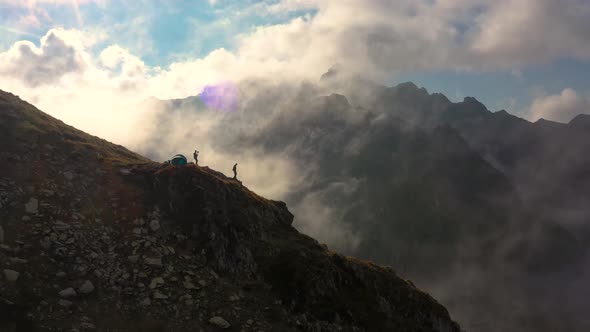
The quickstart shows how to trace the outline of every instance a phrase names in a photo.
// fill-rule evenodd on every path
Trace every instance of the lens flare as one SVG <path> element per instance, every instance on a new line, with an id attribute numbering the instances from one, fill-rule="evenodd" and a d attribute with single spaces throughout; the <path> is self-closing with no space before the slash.
<path id="1" fill-rule="evenodd" d="M 227 81 L 216 84 L 205 86 L 199 96 L 208 108 L 223 111 L 233 112 L 237 109 L 239 96 L 239 89 L 231 82 Z"/>

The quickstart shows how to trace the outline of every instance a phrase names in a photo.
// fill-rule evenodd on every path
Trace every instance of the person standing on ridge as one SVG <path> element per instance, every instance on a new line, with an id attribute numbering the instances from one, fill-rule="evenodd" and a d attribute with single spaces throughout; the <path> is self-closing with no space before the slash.
<path id="1" fill-rule="evenodd" d="M 234 176 L 233 178 L 237 180 L 237 167 L 238 163 L 235 163 L 232 169 L 233 170 Z"/>
<path id="2" fill-rule="evenodd" d="M 197 150 L 195 150 L 193 154 L 193 156 L 195 160 L 195 165 L 198 165 L 198 157 L 199 151 Z"/>

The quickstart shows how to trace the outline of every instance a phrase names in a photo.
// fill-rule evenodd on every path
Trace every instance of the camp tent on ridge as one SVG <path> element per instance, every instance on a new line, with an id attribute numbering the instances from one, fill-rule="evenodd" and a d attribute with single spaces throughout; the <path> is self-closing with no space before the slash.
<path id="1" fill-rule="evenodd" d="M 180 166 L 187 165 L 187 159 L 184 155 L 180 154 L 176 154 L 170 161 L 170 164 L 177 166 Z"/>

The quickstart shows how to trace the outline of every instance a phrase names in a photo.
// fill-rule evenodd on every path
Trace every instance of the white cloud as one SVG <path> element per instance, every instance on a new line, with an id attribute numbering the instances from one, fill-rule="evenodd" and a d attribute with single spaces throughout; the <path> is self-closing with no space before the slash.
<path id="1" fill-rule="evenodd" d="M 38 16 L 32 13 L 29 13 L 28 15 L 20 17 L 17 22 L 17 26 L 30 27 L 38 28 L 41 26 L 41 22 Z"/>
<path id="2" fill-rule="evenodd" d="M 547 0 L 499 0 L 495 5 L 490 7 L 488 12 L 479 18 L 480 30 L 473 42 L 472 49 L 477 57 L 478 55 L 491 66 L 498 66 L 547 62 L 560 57 L 573 57 L 584 60 L 590 60 L 590 3 L 586 0 L 565 0 L 561 1 Z"/>
<path id="3" fill-rule="evenodd" d="M 119 51 L 120 59 L 113 59 L 114 46 L 106 50 L 105 57 L 113 63 L 120 62 L 122 70 L 120 72 L 101 66 L 91 53 L 90 48 L 103 37 L 100 33 L 94 33 L 75 30 L 51 29 L 40 41 L 39 47 L 28 41 L 17 42 L 8 50 L 0 54 L 0 88 L 19 95 L 55 117 L 90 133 L 108 138 L 117 142 L 128 144 L 132 142 L 133 135 L 129 135 L 129 126 L 139 114 L 132 112 L 124 112 L 125 106 L 139 101 L 147 97 L 147 92 L 143 93 L 141 89 L 145 87 L 145 78 L 140 75 L 132 75 L 141 63 L 137 58 Z M 132 85 L 131 89 L 123 88 Z"/>
<path id="4" fill-rule="evenodd" d="M 274 14 L 281 14 L 295 11 L 300 10 L 309 9 L 313 9 L 318 8 L 322 1 L 314 0 L 284 0 L 279 2 L 270 4 L 265 6 L 268 12 Z"/>
<path id="5" fill-rule="evenodd" d="M 498 68 L 515 69 L 524 64 L 542 62 L 565 56 L 570 56 L 590 60 L 590 23 L 585 19 L 590 11 L 590 4 L 582 0 L 566 0 L 558 4 L 548 0 L 501 0 L 491 3 L 481 0 L 442 0 L 434 2 L 402 0 L 394 2 L 379 0 L 285 0 L 254 5 L 262 15 L 279 15 L 299 10 L 315 9 L 317 14 L 298 17 L 284 23 L 259 26 L 251 32 L 236 36 L 235 51 L 216 50 L 201 58 L 187 57 L 190 52 L 184 52 L 186 60 L 170 64 L 154 80 L 158 86 L 157 91 L 169 91 L 161 97 L 191 95 L 200 84 L 194 81 L 203 81 L 220 77 L 238 80 L 246 76 L 287 77 L 294 79 L 315 79 L 336 62 L 351 71 L 387 80 L 397 71 L 428 70 L 490 70 Z M 123 39 L 131 44 L 120 46 L 134 52 L 130 56 L 141 57 L 153 51 L 156 46 L 144 30 L 154 22 L 138 13 L 137 18 L 129 23 L 111 28 L 111 33 L 124 34 L 132 30 L 134 35 Z M 22 6 L 35 8 L 44 3 L 66 3 L 62 1 L 25 1 Z M 173 85 L 168 88 L 162 86 L 162 80 Z M 202 78 L 185 77 L 190 73 Z M 232 31 L 230 27 L 221 27 L 222 30 Z"/>
<path id="6" fill-rule="evenodd" d="M 590 98 L 581 96 L 574 90 L 570 88 L 565 88 L 560 94 L 540 97 L 534 100 L 529 109 L 529 117 L 533 122 L 541 118 L 558 122 L 567 123 L 573 119 L 577 115 L 583 113 L 590 113 Z"/>
<path id="7" fill-rule="evenodd" d="M 16 24 L 18 29 L 26 30 L 28 28 L 40 27 L 42 22 L 51 23 L 52 19 L 49 14 L 47 8 L 51 6 L 65 6 L 69 7 L 79 27 L 83 25 L 82 15 L 80 11 L 80 6 L 90 3 L 96 3 L 99 5 L 103 6 L 107 0 L 0 0 L 0 4 L 3 8 L 2 9 L 16 14 L 12 17 L 6 18 L 12 22 L 6 22 L 12 24 Z"/>
<path id="8" fill-rule="evenodd" d="M 303 198 L 299 204 L 292 208 L 297 212 L 295 220 L 298 229 L 305 234 L 312 234 L 319 239 L 328 243 L 338 251 L 353 252 L 357 248 L 361 241 L 361 237 L 353 230 L 351 226 L 341 222 L 348 211 L 349 210 L 330 207 L 325 205 L 326 200 L 333 200 L 340 195 L 348 196 L 353 195 L 359 184 L 359 180 L 350 180 L 346 182 L 328 184 L 323 190 L 312 192 Z M 334 205 L 342 207 L 342 203 Z"/>
<path id="9" fill-rule="evenodd" d="M 36 47 L 33 43 L 27 41 L 17 42 L 6 52 L 0 54 L 0 73 L 6 76 L 16 78 L 20 78 L 22 82 L 29 86 L 34 87 L 44 84 L 49 84 L 55 82 L 65 75 L 82 71 L 88 60 L 77 51 L 84 47 L 72 33 L 59 30 L 54 30 L 45 35 L 40 42 L 40 47 Z"/>
<path id="10" fill-rule="evenodd" d="M 128 77 L 145 76 L 147 68 L 143 61 L 139 58 L 133 55 L 127 50 L 117 45 L 111 45 L 102 51 L 99 57 L 103 65 L 112 70 L 113 70 L 120 66 L 121 75 Z"/>
<path id="11" fill-rule="evenodd" d="M 305 70 L 311 72 L 326 68 L 327 63 L 341 62 L 351 70 L 378 77 L 389 76 L 398 71 L 427 70 L 475 70 L 516 69 L 520 66 L 546 62 L 563 57 L 573 57 L 584 60 L 590 60 L 590 22 L 586 19 L 590 12 L 590 3 L 579 0 L 566 0 L 558 4 L 550 0 L 502 0 L 492 3 L 480 0 L 445 0 L 430 2 L 403 0 L 399 1 L 363 0 L 284 0 L 266 6 L 264 12 L 274 15 L 279 15 L 303 9 L 315 9 L 318 13 L 312 17 L 301 17 L 286 23 L 260 27 L 251 34 L 241 37 L 239 51 L 241 55 L 264 60 L 271 64 L 285 63 L 299 73 Z"/>

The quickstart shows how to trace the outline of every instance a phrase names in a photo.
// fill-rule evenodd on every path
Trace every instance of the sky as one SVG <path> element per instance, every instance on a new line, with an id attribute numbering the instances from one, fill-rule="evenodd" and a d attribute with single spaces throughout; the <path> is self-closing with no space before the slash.
<path id="1" fill-rule="evenodd" d="M 584 0 L 396 0 L 174 0 L 166 1 L 144 0 L 0 0 L 0 88 L 17 94 L 53 115 L 82 129 L 124 142 L 125 138 L 110 134 L 108 117 L 114 113 L 130 120 L 138 114 L 121 114 L 121 101 L 131 103 L 150 97 L 165 99 L 198 95 L 205 86 L 222 82 L 250 79 L 315 81 L 333 65 L 339 64 L 351 72 L 387 85 L 411 80 L 431 92 L 442 92 L 455 102 L 466 96 L 474 96 L 493 111 L 505 109 L 516 115 L 534 121 L 541 117 L 566 123 L 577 114 L 590 111 L 590 1 Z"/>
<path id="2" fill-rule="evenodd" d="M 195 148 L 199 149 L 199 163 L 231 175 L 232 164 L 239 162 L 238 175 L 245 185 L 267 198 L 286 200 L 290 193 L 315 184 L 316 165 L 299 165 L 290 146 L 304 145 L 295 138 L 286 148 L 272 154 L 252 144 L 240 151 L 234 143 L 247 133 L 267 147 L 279 146 L 272 135 L 256 139 L 269 123 L 287 124 L 280 131 L 299 130 L 302 118 L 314 119 L 313 109 L 289 109 L 293 105 L 314 104 L 293 102 L 292 96 L 312 99 L 301 82 L 315 82 L 334 65 L 346 72 L 390 86 L 410 80 L 432 92 L 441 92 L 454 102 L 469 96 L 477 98 L 492 111 L 504 110 L 533 122 L 542 118 L 566 123 L 579 113 L 590 113 L 590 0 L 158 0 L 0 0 L 0 89 L 15 94 L 53 116 L 77 128 L 161 161 L 181 152 L 190 157 Z M 340 222 L 346 209 L 333 209 L 323 201 L 343 199 L 360 184 L 353 178 L 341 183 L 326 176 L 327 185 L 302 198 L 299 205 L 291 205 L 297 229 L 339 248 L 358 245 L 358 234 Z M 190 99 L 170 113 L 151 98 L 176 99 L 202 95 L 201 102 Z M 355 154 L 372 135 L 357 134 L 348 153 Z M 198 112 L 202 103 L 228 109 L 231 114 Z M 343 115 L 352 125 L 363 118 L 361 112 Z M 231 99 L 217 99 L 218 90 L 231 95 Z M 318 130 L 313 137 L 335 137 Z M 342 99 L 333 98 L 337 106 Z M 332 117 L 330 111 L 321 115 Z"/>

